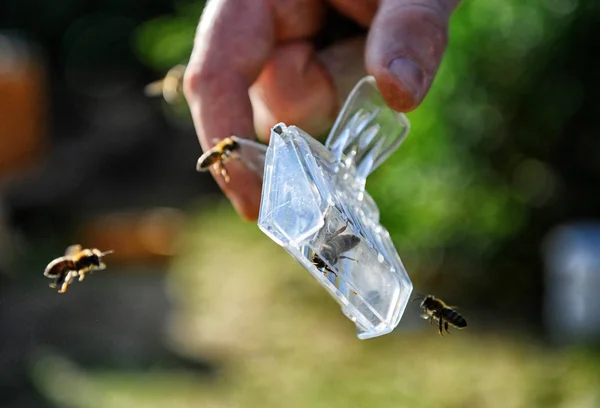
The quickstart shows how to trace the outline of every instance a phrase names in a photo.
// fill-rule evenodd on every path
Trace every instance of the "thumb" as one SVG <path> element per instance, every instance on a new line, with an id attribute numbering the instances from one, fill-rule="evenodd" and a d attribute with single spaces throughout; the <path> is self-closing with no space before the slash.
<path id="1" fill-rule="evenodd" d="M 368 72 L 376 78 L 381 94 L 392 109 L 402 112 L 408 112 L 416 108 L 424 98 L 432 83 L 442 58 L 448 41 L 448 19 L 460 0 L 382 0 L 368 35 L 366 54 L 366 65 Z"/>

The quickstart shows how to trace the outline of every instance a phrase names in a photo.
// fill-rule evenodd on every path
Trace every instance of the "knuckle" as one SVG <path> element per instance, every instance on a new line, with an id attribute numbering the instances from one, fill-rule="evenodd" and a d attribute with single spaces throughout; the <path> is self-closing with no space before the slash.
<path id="1" fill-rule="evenodd" d="M 187 68 L 183 77 L 183 91 L 185 96 L 188 100 L 201 93 L 209 85 L 219 78 L 220 74 L 215 70 L 211 68 L 208 64 L 197 64 L 191 63 Z"/>

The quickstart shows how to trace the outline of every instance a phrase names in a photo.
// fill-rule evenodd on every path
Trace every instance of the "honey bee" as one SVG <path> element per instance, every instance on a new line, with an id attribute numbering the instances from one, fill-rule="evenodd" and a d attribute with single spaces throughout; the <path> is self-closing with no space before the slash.
<path id="1" fill-rule="evenodd" d="M 160 80 L 151 83 L 145 87 L 145 94 L 148 96 L 158 96 L 162 95 L 166 102 L 170 104 L 174 104 L 181 98 L 183 91 L 183 77 L 186 69 L 186 65 L 177 65 L 168 71 L 164 78 Z"/>
<path id="2" fill-rule="evenodd" d="M 213 167 L 219 172 L 224 179 L 226 183 L 229 183 L 230 177 L 224 165 L 231 159 L 239 159 L 247 166 L 262 178 L 264 169 L 264 161 L 266 150 L 266 146 L 251 140 L 234 136 L 230 136 L 220 141 L 212 148 L 204 153 L 197 161 L 196 170 L 199 172 L 206 171 Z"/>
<path id="3" fill-rule="evenodd" d="M 224 165 L 229 159 L 237 157 L 235 152 L 241 147 L 235 136 L 230 136 L 217 143 L 214 147 L 207 151 L 198 159 L 196 168 L 197 172 L 206 171 L 211 167 L 214 166 L 216 170 L 220 172 L 227 184 L 230 180 L 230 177 Z"/>
<path id="4" fill-rule="evenodd" d="M 106 265 L 102 262 L 102 258 L 107 255 L 114 252 L 113 250 L 102 252 L 97 249 L 83 249 L 81 245 L 72 245 L 67 248 L 65 255 L 50 262 L 47 266 L 43 275 L 55 281 L 49 285 L 52 289 L 59 287 L 58 293 L 64 293 L 73 279 L 79 277 L 78 281 L 83 281 L 86 273 L 91 273 L 92 271 L 105 269 Z"/>
<path id="5" fill-rule="evenodd" d="M 337 273 L 332 270 L 329 265 L 334 265 L 341 259 L 353 259 L 342 255 L 357 246 L 360 241 L 358 236 L 351 234 L 345 234 L 341 235 L 347 228 L 347 224 L 334 232 L 319 249 L 320 256 L 315 252 L 311 258 L 311 263 L 321 271 L 333 273 L 337 278 Z"/>
<path id="6" fill-rule="evenodd" d="M 432 295 L 426 295 L 428 296 L 415 298 L 414 301 L 423 299 L 420 306 L 424 310 L 423 319 L 429 319 L 430 325 L 434 319 L 439 322 L 438 330 L 440 335 L 443 336 L 442 328 L 444 328 L 447 333 L 449 333 L 449 325 L 459 329 L 467 328 L 467 323 L 466 319 L 454 310 L 453 307 L 447 305 L 441 300 Z"/>

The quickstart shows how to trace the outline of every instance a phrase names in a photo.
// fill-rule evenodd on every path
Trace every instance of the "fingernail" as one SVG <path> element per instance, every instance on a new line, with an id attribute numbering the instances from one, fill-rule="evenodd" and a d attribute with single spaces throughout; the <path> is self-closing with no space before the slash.
<path id="1" fill-rule="evenodd" d="M 416 101 L 420 100 L 421 92 L 424 81 L 424 73 L 420 66 L 413 61 L 407 58 L 395 58 L 389 65 L 389 70 L 405 88 L 407 92 L 413 95 Z"/>

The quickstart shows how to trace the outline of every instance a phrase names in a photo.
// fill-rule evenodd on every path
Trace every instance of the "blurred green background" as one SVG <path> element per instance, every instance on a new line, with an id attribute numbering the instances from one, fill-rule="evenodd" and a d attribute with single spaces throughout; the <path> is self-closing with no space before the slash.
<path id="1" fill-rule="evenodd" d="M 1 108 L 6 114 L 13 104 L 25 116 L 0 129 L 0 151 L 13 152 L 0 160 L 0 407 L 348 407 L 600 407 L 600 320 L 581 319 L 572 326 L 550 324 L 596 314 L 600 307 L 588 294 L 600 291 L 600 262 L 574 268 L 566 281 L 563 303 L 550 296 L 548 253 L 563 255 L 547 241 L 557 227 L 578 223 L 588 229 L 581 239 L 564 240 L 564 258 L 579 253 L 600 254 L 596 224 L 600 214 L 600 143 L 597 120 L 600 50 L 594 35 L 600 15 L 600 6 L 575 0 L 464 1 L 451 20 L 450 43 L 436 80 L 422 106 L 408 115 L 413 129 L 401 148 L 373 174 L 367 183 L 418 293 L 433 293 L 459 306 L 470 327 L 442 339 L 419 315 L 416 303 L 411 304 L 395 333 L 369 341 L 357 341 L 353 325 L 315 281 L 253 224 L 241 221 L 222 197 L 209 175 L 194 173 L 194 163 L 201 152 L 184 103 L 174 106 L 144 96 L 143 87 L 189 57 L 198 20 L 205 5 L 200 1 L 67 1 L 58 4 L 8 1 L 0 7 L 0 55 L 5 69 L 0 72 Z M 59 295 L 50 290 L 41 274 L 46 263 L 73 243 L 118 249 L 107 270 Z M 560 314 L 580 300 L 584 313 Z M 581 327 L 593 327 L 584 341 L 577 334 Z M 40 128 L 24 128 L 30 122 L 40 123 Z M 581 285 L 567 293 L 571 281 Z M 588 280 L 576 278 L 583 268 Z"/>

